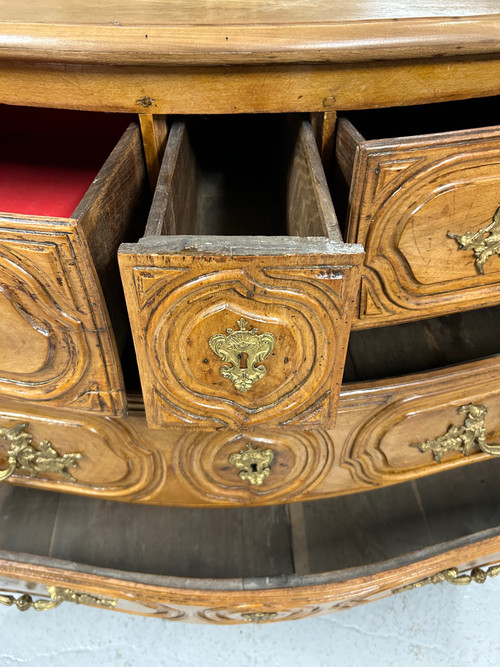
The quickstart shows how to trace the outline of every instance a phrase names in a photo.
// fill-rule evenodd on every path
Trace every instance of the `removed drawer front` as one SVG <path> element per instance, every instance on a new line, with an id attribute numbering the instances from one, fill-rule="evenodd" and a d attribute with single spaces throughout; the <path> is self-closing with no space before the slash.
<path id="1" fill-rule="evenodd" d="M 120 307 L 116 251 L 120 242 L 126 238 L 137 215 L 144 189 L 144 170 L 139 130 L 134 124 L 129 127 L 105 162 L 106 153 L 127 126 L 127 119 L 112 124 L 106 119 L 91 120 L 63 112 L 54 112 L 58 121 L 67 122 L 70 126 L 58 125 L 41 138 L 37 118 L 43 111 L 33 110 L 26 118 L 21 114 L 11 145 L 6 139 L 0 150 L 0 167 L 3 176 L 0 193 L 0 221 L 0 396 L 111 415 L 123 415 L 126 409 L 123 380 L 114 333 L 112 329 L 103 291 L 112 307 L 111 316 L 120 339 L 120 325 L 126 321 L 125 306 Z M 27 137 L 22 134 L 23 127 L 29 129 Z"/>
<path id="2" fill-rule="evenodd" d="M 249 120 L 232 135 L 230 126 L 239 122 L 228 118 L 218 144 L 201 151 L 199 138 L 218 134 L 210 125 L 205 132 L 189 131 L 184 123 L 175 123 L 171 130 L 145 237 L 136 244 L 125 244 L 120 248 L 119 259 L 139 365 L 148 422 L 152 428 L 173 425 L 207 429 L 252 427 L 264 424 L 295 427 L 329 425 L 334 421 L 362 256 L 362 247 L 343 244 L 310 125 L 305 122 L 292 128 L 288 160 L 281 164 L 283 151 L 278 137 L 263 135 Z M 275 155 L 268 146 L 279 145 Z"/>
<path id="3" fill-rule="evenodd" d="M 366 253 L 358 313 L 353 322 L 353 328 L 365 328 L 412 320 L 500 303 L 500 126 L 412 136 L 367 140 L 348 119 L 339 120 L 337 158 L 345 176 L 351 183 L 347 240 L 364 244 Z M 465 123 L 471 117 L 464 114 Z"/>

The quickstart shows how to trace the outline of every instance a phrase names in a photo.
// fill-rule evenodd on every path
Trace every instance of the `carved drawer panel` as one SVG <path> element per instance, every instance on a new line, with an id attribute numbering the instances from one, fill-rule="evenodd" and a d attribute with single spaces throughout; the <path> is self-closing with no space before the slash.
<path id="1" fill-rule="evenodd" d="M 0 407 L 0 482 L 67 492 L 112 499 L 135 500 L 150 495 L 163 485 L 166 471 L 165 461 L 140 438 L 132 424 L 102 416 L 55 409 L 51 409 L 48 415 L 46 407 L 30 406 L 25 403 L 1 402 Z"/>
<path id="2" fill-rule="evenodd" d="M 278 137 L 264 135 L 248 121 L 234 130 L 247 133 L 235 145 L 231 132 L 232 118 L 220 136 L 210 127 L 198 134 L 215 136 L 220 144 L 200 150 L 196 127 L 189 131 L 183 123 L 173 124 L 145 236 L 138 243 L 121 246 L 119 259 L 139 364 L 149 426 L 156 428 L 171 425 L 205 429 L 254 427 L 263 424 L 295 427 L 328 425 L 334 422 L 363 248 L 343 243 L 309 123 L 291 129 L 287 161 L 284 167 L 268 146 L 278 145 L 277 156 L 283 155 Z"/>
<path id="3" fill-rule="evenodd" d="M 60 121 L 66 119 L 70 126 L 53 135 L 47 127 L 49 145 L 44 145 L 40 136 L 24 136 L 16 123 L 9 143 L 6 137 L 0 149 L 0 212 L 0 250 L 0 396 L 112 415 L 124 414 L 126 406 L 123 382 L 116 342 L 105 299 L 113 306 L 111 317 L 118 333 L 125 314 L 116 295 L 118 284 L 116 249 L 126 236 L 137 213 L 143 190 L 144 172 L 139 130 L 132 124 L 120 139 L 126 120 L 113 125 L 108 121 L 91 121 L 70 115 L 57 116 Z M 24 121 L 35 123 L 42 112 L 33 110 L 34 118 L 21 116 Z M 116 140 L 117 145 L 105 161 Z"/>
<path id="4" fill-rule="evenodd" d="M 341 118 L 338 127 L 337 159 L 346 179 L 351 183 L 347 240 L 364 244 L 366 253 L 359 307 L 352 328 L 364 328 L 411 320 L 500 303 L 500 151 L 500 126 L 394 138 L 393 127 L 371 128 L 369 122 L 361 120 L 358 129 L 347 118 Z M 432 105 L 426 113 L 430 116 L 428 126 L 450 126 L 453 118 L 432 122 L 433 110 Z M 463 114 L 464 122 L 470 121 L 472 116 L 451 107 L 448 114 Z M 418 119 L 415 113 L 415 128 L 412 134 L 419 130 Z M 373 131 L 374 136 L 387 138 L 369 139 Z M 498 124 L 498 114 L 492 118 Z"/>
<path id="5" fill-rule="evenodd" d="M 188 432 L 177 441 L 172 462 L 173 473 L 193 495 L 191 502 L 201 505 L 226 504 L 266 504 L 290 501 L 309 494 L 314 497 L 314 490 L 327 478 L 334 461 L 334 447 L 329 433 L 320 430 L 308 431 L 260 431 L 250 434 L 219 432 Z"/>
<path id="6" fill-rule="evenodd" d="M 350 481 L 336 479 L 336 470 L 331 470 L 330 483 L 337 493 L 348 486 L 350 492 L 365 489 L 370 486 L 384 486 L 440 472 L 500 455 L 500 357 L 438 370 L 425 374 L 414 374 L 395 379 L 343 386 L 336 429 L 330 433 L 333 441 L 342 444 L 338 467 L 350 472 Z"/>

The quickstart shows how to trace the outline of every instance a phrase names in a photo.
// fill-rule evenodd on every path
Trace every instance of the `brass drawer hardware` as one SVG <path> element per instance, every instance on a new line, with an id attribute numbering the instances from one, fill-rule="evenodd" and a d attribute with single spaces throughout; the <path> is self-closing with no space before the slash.
<path id="1" fill-rule="evenodd" d="M 18 610 L 25 611 L 31 608 L 37 611 L 43 611 L 55 608 L 66 601 L 78 604 L 83 604 L 94 605 L 107 608 L 113 608 L 117 604 L 116 600 L 110 599 L 100 599 L 84 593 L 78 593 L 69 589 L 52 586 L 47 587 L 51 600 L 45 599 L 33 600 L 32 596 L 28 594 L 24 594 L 17 598 L 12 595 L 0 595 L 0 604 L 8 606 L 16 606 Z"/>
<path id="2" fill-rule="evenodd" d="M 477 269 L 480 274 L 484 274 L 484 266 L 487 260 L 492 256 L 496 254 L 500 254 L 500 207 L 498 207 L 493 217 L 493 221 L 487 227 L 479 229 L 476 233 L 468 231 L 463 235 L 448 232 L 447 236 L 453 239 L 457 242 L 459 250 L 467 250 L 472 249 L 476 257 L 475 264 Z"/>
<path id="3" fill-rule="evenodd" d="M 234 453 L 229 456 L 229 462 L 234 466 L 240 470 L 239 475 L 240 479 L 247 481 L 254 486 L 260 486 L 270 474 L 271 470 L 270 466 L 274 459 L 274 452 L 270 449 L 263 450 L 257 446 L 255 447 L 249 442 L 244 450 Z"/>
<path id="4" fill-rule="evenodd" d="M 59 604 L 63 602 L 70 602 L 78 604 L 93 605 L 106 608 L 113 608 L 117 605 L 117 601 L 113 599 L 98 598 L 85 593 L 78 593 L 70 589 L 53 586 L 49 586 L 47 589 L 52 599 Z"/>
<path id="5" fill-rule="evenodd" d="M 276 612 L 249 612 L 245 613 L 241 613 L 241 617 L 248 622 L 258 623 L 262 623 L 271 621 L 276 619 L 279 613 Z"/>
<path id="6" fill-rule="evenodd" d="M 495 577 L 500 575 L 500 565 L 494 565 L 485 570 L 478 567 L 472 569 L 470 574 L 465 574 L 459 575 L 457 567 L 453 567 L 421 580 L 393 590 L 394 594 L 418 588 L 430 584 L 436 584 L 444 581 L 456 585 L 467 585 L 473 582 L 481 584 L 485 583 L 486 579 Z"/>
<path id="7" fill-rule="evenodd" d="M 479 447 L 481 451 L 491 455 L 500 456 L 500 446 L 491 446 L 486 443 L 486 431 L 484 425 L 484 420 L 488 410 L 485 406 L 471 403 L 460 407 L 457 411 L 458 414 L 465 414 L 464 422 L 461 426 L 451 425 L 446 433 L 431 440 L 427 440 L 421 443 L 414 443 L 409 446 L 418 448 L 422 452 L 431 451 L 435 461 L 440 463 L 442 455 L 450 451 L 457 451 L 461 453 L 465 456 L 468 456 L 474 446 Z"/>
<path id="8" fill-rule="evenodd" d="M 256 381 L 264 377 L 268 371 L 264 365 L 254 366 L 269 356 L 275 345 L 275 336 L 271 333 L 264 333 L 257 335 L 257 327 L 247 331 L 248 322 L 242 318 L 237 323 L 239 328 L 238 332 L 228 327 L 227 331 L 228 335 L 216 334 L 209 339 L 209 345 L 213 352 L 225 362 L 230 362 L 233 366 L 224 365 L 219 369 L 220 375 L 231 380 L 237 390 L 246 393 Z"/>
<path id="9" fill-rule="evenodd" d="M 35 609 L 37 611 L 42 611 L 52 609 L 60 605 L 62 601 L 50 600 L 45 599 L 35 600 L 28 594 L 24 594 L 17 598 L 12 595 L 0 595 L 0 604 L 7 606 L 16 606 L 19 611 L 26 611 L 31 608 Z"/>
<path id="10" fill-rule="evenodd" d="M 0 473 L 0 482 L 8 479 L 17 468 L 26 472 L 32 477 L 41 472 L 56 473 L 73 482 L 76 481 L 67 468 L 76 466 L 78 459 L 82 458 L 80 453 L 68 453 L 60 456 L 48 440 L 42 440 L 36 450 L 32 445 L 33 436 L 25 431 L 28 425 L 27 423 L 21 423 L 9 428 L 0 428 L 0 438 L 10 443 L 10 447 L 7 453 L 8 467 Z"/>

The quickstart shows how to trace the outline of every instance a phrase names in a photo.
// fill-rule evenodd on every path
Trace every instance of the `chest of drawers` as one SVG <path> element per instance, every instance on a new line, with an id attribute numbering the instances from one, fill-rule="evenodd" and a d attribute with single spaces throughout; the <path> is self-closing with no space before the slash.
<path id="1" fill-rule="evenodd" d="M 459 1 L 440 11 L 423 2 L 373 5 L 362 0 L 345 5 L 276 2 L 245 9 L 237 3 L 209 6 L 194 1 L 87 7 L 75 2 L 1 6 L 0 99 L 13 120 L 19 107 L 63 108 L 85 144 L 84 112 L 129 113 L 74 207 L 62 214 L 14 210 L 1 215 L 0 368 L 1 507 L 0 562 L 4 605 L 47 610 L 66 601 L 180 620 L 216 623 L 276 621 L 346 608 L 410 586 L 441 580 L 473 583 L 498 572 L 488 567 L 499 558 L 497 473 L 499 383 L 496 227 L 498 160 L 500 15 L 494 1 L 477 9 Z M 442 127 L 430 137 L 410 131 L 364 137 L 360 119 L 372 109 L 391 107 L 375 114 L 402 119 L 415 104 L 459 113 L 467 99 L 481 118 L 451 133 Z M 87 142 L 101 150 L 115 129 Z M 128 307 L 123 304 L 117 257 Z"/>

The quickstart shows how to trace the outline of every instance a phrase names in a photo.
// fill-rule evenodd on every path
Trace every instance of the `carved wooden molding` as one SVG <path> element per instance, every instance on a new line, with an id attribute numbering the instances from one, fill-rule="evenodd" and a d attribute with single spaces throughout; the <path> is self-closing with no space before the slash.
<path id="1" fill-rule="evenodd" d="M 48 440 L 57 444 L 57 455 L 62 464 L 77 450 L 79 454 L 77 467 L 71 469 L 72 475 L 66 475 L 66 481 L 58 476 L 54 477 L 50 465 L 40 469 L 35 477 L 24 476 L 22 469 L 14 470 L 10 481 L 40 488 L 61 489 L 65 484 L 73 492 L 77 491 L 85 495 L 126 500 L 143 500 L 156 494 L 165 484 L 166 464 L 164 457 L 154 449 L 147 449 L 147 443 L 130 423 L 94 415 L 52 410 L 49 423 L 46 409 L 13 403 L 10 407 L 0 406 L 0 431 L 10 431 L 22 422 L 29 422 L 29 439 L 42 442 Z M 2 439 L 0 432 L 0 457 L 7 459 L 10 441 Z"/>
<path id="2" fill-rule="evenodd" d="M 298 432 L 268 431 L 249 434 L 223 432 L 207 433 L 189 432 L 180 438 L 174 451 L 173 469 L 195 495 L 206 502 L 222 501 L 229 502 L 282 502 L 310 492 L 323 481 L 330 471 L 334 460 L 334 446 L 327 432 L 315 430 Z M 270 473 L 261 485 L 253 485 L 240 476 L 230 461 L 230 457 L 247 446 L 259 449 L 264 452 L 272 449 L 274 456 Z"/>
<path id="3" fill-rule="evenodd" d="M 316 426 L 332 422 L 334 418 L 345 356 L 350 314 L 356 286 L 359 256 L 306 256 L 297 258 L 254 256 L 231 257 L 155 254 L 126 254 L 122 251 L 120 261 L 142 378 L 146 411 L 150 426 L 159 427 L 170 425 L 204 428 L 248 428 L 263 424 L 295 427 Z M 235 326 L 240 317 L 274 338 L 276 344 L 265 360 L 266 373 L 245 392 L 236 391 L 233 382 L 220 374 L 221 360 L 210 348 L 209 339 Z"/>
<path id="4" fill-rule="evenodd" d="M 125 409 L 124 388 L 118 356 L 107 313 L 103 306 L 103 299 L 88 248 L 75 222 L 2 216 L 0 223 L 0 320 L 7 329 L 2 331 L 2 351 L 0 367 L 0 394 L 13 399 L 40 401 L 55 407 L 61 406 L 113 415 L 123 414 Z M 24 339 L 30 341 L 24 355 L 19 353 L 19 346 Z M 16 359 L 15 368 L 10 361 Z"/>
<path id="5" fill-rule="evenodd" d="M 364 244 L 366 251 L 363 285 L 358 318 L 353 321 L 353 328 L 364 328 L 438 315 L 487 303 L 491 305 L 500 302 L 497 284 L 500 272 L 500 260 L 492 256 L 485 268 L 485 275 L 480 274 L 466 253 L 458 254 L 447 234 L 452 230 L 457 237 L 469 229 L 484 227 L 486 221 L 491 219 L 498 205 L 498 187 L 500 183 L 500 133 L 498 129 L 456 134 L 434 140 L 421 138 L 414 139 L 364 142 L 354 169 L 352 198 L 353 202 L 349 223 L 348 240 Z"/>

